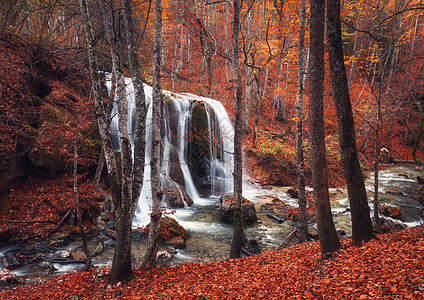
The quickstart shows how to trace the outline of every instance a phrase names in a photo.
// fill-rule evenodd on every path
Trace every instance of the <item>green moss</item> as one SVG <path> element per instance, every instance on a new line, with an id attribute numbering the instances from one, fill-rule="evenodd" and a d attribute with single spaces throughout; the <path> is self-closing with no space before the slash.
<path id="1" fill-rule="evenodd" d="M 198 143 L 202 150 L 205 156 L 210 157 L 210 149 L 208 139 L 209 139 L 208 132 L 209 127 L 207 113 L 203 103 L 198 102 L 194 104 L 192 111 L 192 138 Z"/>

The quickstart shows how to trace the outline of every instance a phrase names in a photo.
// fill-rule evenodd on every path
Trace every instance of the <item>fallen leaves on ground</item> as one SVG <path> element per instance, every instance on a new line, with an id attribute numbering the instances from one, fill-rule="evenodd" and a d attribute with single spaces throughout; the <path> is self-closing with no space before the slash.
<path id="1" fill-rule="evenodd" d="M 343 248 L 326 260 L 321 260 L 318 242 L 312 242 L 298 245 L 278 251 L 270 251 L 254 257 L 203 264 L 186 264 L 174 267 L 160 267 L 150 270 L 137 269 L 134 273 L 134 278 L 129 284 L 107 285 L 107 277 L 98 277 L 95 269 L 85 273 L 75 272 L 58 276 L 44 283 L 16 287 L 0 291 L 0 299 L 313 299 L 424 299 L 424 224 L 414 228 L 380 236 L 361 246 L 350 246 L 350 240 L 343 240 Z"/>

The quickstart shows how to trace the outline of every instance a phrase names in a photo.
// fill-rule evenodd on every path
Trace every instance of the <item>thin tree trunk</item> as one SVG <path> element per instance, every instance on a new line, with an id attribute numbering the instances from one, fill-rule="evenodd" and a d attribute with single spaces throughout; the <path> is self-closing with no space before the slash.
<path id="1" fill-rule="evenodd" d="M 149 229 L 149 237 L 147 249 L 142 266 L 148 268 L 156 266 L 156 258 L 160 233 L 161 206 L 162 194 L 160 183 L 160 144 L 161 140 L 160 129 L 162 101 L 161 98 L 161 76 L 160 72 L 161 68 L 162 31 L 162 4 L 161 0 L 155 0 L 154 41 L 153 64 L 153 88 L 152 103 L 151 103 L 153 110 L 152 133 L 151 166 L 152 209 Z"/>
<path id="2" fill-rule="evenodd" d="M 83 244 L 83 251 L 86 257 L 86 262 L 84 266 L 80 271 L 86 271 L 90 269 L 92 264 L 92 259 L 87 245 L 87 241 L 85 233 L 84 226 L 82 222 L 81 215 L 79 207 L 79 201 L 78 178 L 78 149 L 77 142 L 75 139 L 73 142 L 74 155 L 73 170 L 73 190 L 75 198 L 75 202 L 76 214 L 79 227 L 80 227 Z"/>
<path id="3" fill-rule="evenodd" d="M 114 203 L 120 202 L 120 183 L 117 166 L 110 136 L 110 128 L 108 120 L 107 122 L 108 117 L 104 107 L 104 103 L 102 97 L 102 93 L 95 46 L 95 39 L 90 19 L 89 9 L 85 0 L 80 0 L 80 8 L 84 30 L 86 36 L 88 56 L 91 74 L 93 98 L 94 98 L 96 111 L 96 118 L 102 142 L 102 146 L 105 154 L 105 158 L 111 187 L 111 192 Z"/>
<path id="4" fill-rule="evenodd" d="M 299 35 L 298 48 L 298 59 L 297 82 L 297 92 L 295 105 L 296 125 L 296 137 L 297 169 L 298 202 L 299 204 L 299 237 L 301 242 L 307 241 L 309 233 L 307 223 L 307 213 L 306 209 L 307 203 L 305 193 L 304 157 L 303 144 L 303 121 L 304 117 L 303 112 L 303 106 L 304 90 L 303 81 L 305 69 L 304 54 L 305 19 L 305 0 L 301 0 L 300 5 Z"/>
<path id="5" fill-rule="evenodd" d="M 356 147 L 355 129 L 352 109 L 350 99 L 344 62 L 341 35 L 340 6 L 340 0 L 327 0 L 327 31 L 331 81 L 332 83 L 333 97 L 336 107 L 338 126 L 340 148 L 344 174 L 346 181 L 351 211 L 353 243 L 355 245 L 369 241 L 372 236 L 372 227 L 367 198 L 365 187 Z"/>
<path id="6" fill-rule="evenodd" d="M 324 70 L 324 34 L 325 12 L 325 2 L 321 0 L 310 0 L 310 60 L 309 64 L 310 70 L 309 95 L 309 126 L 311 150 L 311 159 L 312 181 L 318 231 L 322 255 L 337 251 L 340 247 L 340 243 L 333 222 L 329 198 L 328 183 L 328 175 L 326 157 L 324 123 L 323 98 Z"/>
<path id="7" fill-rule="evenodd" d="M 146 114 L 146 108 L 144 88 L 143 80 L 141 75 L 137 47 L 137 43 L 134 31 L 134 27 L 131 8 L 132 4 L 132 0 L 122 0 L 123 13 L 124 19 L 129 61 L 135 96 L 136 112 L 136 118 L 134 146 L 133 178 L 132 189 L 132 205 L 130 213 L 132 215 L 134 214 L 136 206 L 142 187 L 144 174 L 145 154 Z"/>
<path id="8" fill-rule="evenodd" d="M 131 264 L 131 232 L 132 220 L 131 211 L 132 205 L 132 151 L 129 138 L 128 123 L 128 114 L 125 79 L 120 54 L 118 40 L 114 33 L 113 26 L 113 12 L 111 8 L 106 6 L 104 0 L 98 0 L 101 11 L 107 38 L 110 48 L 110 52 L 112 60 L 112 68 L 117 84 L 116 96 L 117 96 L 119 138 L 121 165 L 121 201 L 115 205 L 115 209 L 119 208 L 118 214 L 119 218 L 118 222 L 118 237 L 115 246 L 115 251 L 109 281 L 113 284 L 123 281 L 127 281 L 131 279 L 132 275 Z"/>
<path id="9" fill-rule="evenodd" d="M 230 258 L 237 258 L 241 256 L 241 250 L 244 238 L 243 227 L 243 222 L 241 209 L 242 197 L 242 140 L 243 136 L 242 127 L 243 116 L 242 115 L 243 110 L 242 93 L 242 85 L 241 70 L 239 52 L 239 38 L 240 16 L 240 4 L 239 0 L 234 0 L 233 5 L 232 43 L 232 48 L 233 54 L 232 59 L 234 79 L 234 88 L 235 94 L 234 98 L 235 116 L 234 156 L 234 209 L 233 222 L 234 230 L 230 253 Z"/>
<path id="10" fill-rule="evenodd" d="M 245 69 L 245 81 L 246 85 L 245 92 L 245 110 L 243 124 L 243 133 L 248 135 L 249 131 L 249 121 L 251 97 L 252 69 L 247 65 L 246 65 L 244 69 Z M 249 11 L 246 18 L 246 41 L 250 44 L 251 29 L 252 17 L 252 13 L 250 9 Z M 245 57 L 246 62 L 248 59 L 248 57 Z M 248 53 L 245 53 L 246 56 L 248 56 Z"/>

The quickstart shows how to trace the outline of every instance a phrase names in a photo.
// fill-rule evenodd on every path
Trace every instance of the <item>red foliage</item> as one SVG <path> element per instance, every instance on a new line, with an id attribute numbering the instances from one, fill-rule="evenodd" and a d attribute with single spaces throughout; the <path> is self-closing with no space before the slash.
<path id="1" fill-rule="evenodd" d="M 382 235 L 366 244 L 359 246 L 352 246 L 349 240 L 342 241 L 343 248 L 326 260 L 322 260 L 317 242 L 301 244 L 278 251 L 268 252 L 252 257 L 206 264 L 187 264 L 174 267 L 160 267 L 150 270 L 136 269 L 134 279 L 126 285 L 118 284 L 114 286 L 107 285 L 107 279 L 96 275 L 96 271 L 80 273 L 76 272 L 58 276 L 47 282 L 0 291 L 0 299 L 67 299 L 73 297 L 96 299 L 313 299 L 423 299 L 424 281 L 424 270 L 421 265 L 424 255 L 424 226 L 420 226 L 391 234 Z"/>
<path id="2" fill-rule="evenodd" d="M 6 203 L 0 212 L 0 228 L 11 230 L 15 238 L 26 238 L 32 235 L 44 235 L 54 228 L 63 216 L 75 203 L 75 195 L 73 191 L 72 179 L 65 175 L 53 180 L 32 178 L 26 183 L 11 191 Z M 79 192 L 81 211 L 88 211 L 95 214 L 99 209 L 97 199 L 103 196 L 90 181 L 83 181 L 81 177 L 81 182 L 79 188 Z M 27 223 L 11 223 L 7 221 L 30 221 Z M 48 221 L 53 221 L 49 223 L 45 222 L 38 223 L 34 221 Z"/>

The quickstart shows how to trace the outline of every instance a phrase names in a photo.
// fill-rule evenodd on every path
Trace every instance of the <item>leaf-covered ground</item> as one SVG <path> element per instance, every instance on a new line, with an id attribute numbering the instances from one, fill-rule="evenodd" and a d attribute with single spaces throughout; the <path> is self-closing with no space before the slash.
<path id="1" fill-rule="evenodd" d="M 204 264 L 187 264 L 175 267 L 161 267 L 148 271 L 136 270 L 134 280 L 127 284 L 107 285 L 107 278 L 99 276 L 99 271 L 79 272 L 57 276 L 46 282 L 10 288 L 0 291 L 0 299 L 313 299 L 424 299 L 424 225 L 395 233 L 382 235 L 366 244 L 359 246 L 351 246 L 349 240 L 343 241 L 343 248 L 327 260 L 320 260 L 319 245 L 315 242 L 298 245 L 276 252 L 268 252 L 254 257 Z"/>

